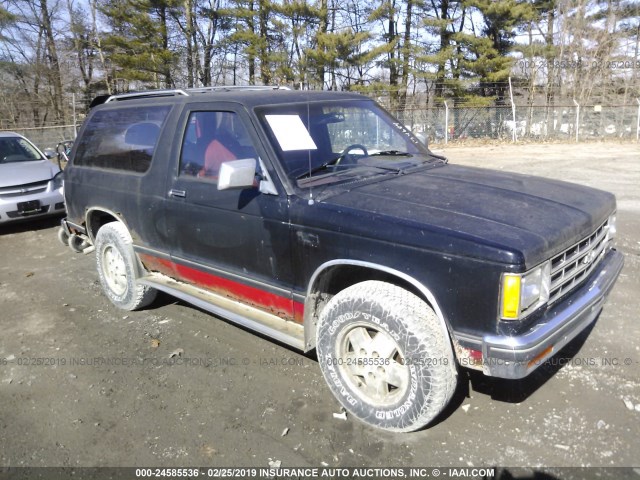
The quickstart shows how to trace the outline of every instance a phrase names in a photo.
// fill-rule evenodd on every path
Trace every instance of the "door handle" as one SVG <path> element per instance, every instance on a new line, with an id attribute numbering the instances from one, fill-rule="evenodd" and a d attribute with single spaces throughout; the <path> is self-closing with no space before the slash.
<path id="1" fill-rule="evenodd" d="M 169 194 L 169 195 L 174 197 L 185 198 L 186 196 L 186 191 L 182 190 L 170 189 Z"/>

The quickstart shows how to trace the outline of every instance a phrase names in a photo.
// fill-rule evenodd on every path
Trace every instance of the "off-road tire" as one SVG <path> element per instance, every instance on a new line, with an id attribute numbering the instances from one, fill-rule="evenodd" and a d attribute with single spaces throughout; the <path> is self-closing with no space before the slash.
<path id="1" fill-rule="evenodd" d="M 124 310 L 134 310 L 143 308 L 153 302 L 157 294 L 157 290 L 144 285 L 140 285 L 137 281 L 139 266 L 138 260 L 132 246 L 132 239 L 125 225 L 119 222 L 110 222 L 101 227 L 97 234 L 95 244 L 97 269 L 99 278 L 104 292 L 113 304 Z"/>
<path id="2" fill-rule="evenodd" d="M 395 285 L 378 281 L 366 281 L 354 285 L 335 295 L 321 312 L 317 327 L 317 355 L 323 375 L 334 395 L 349 413 L 363 422 L 382 429 L 398 432 L 414 431 L 427 425 L 446 407 L 456 387 L 457 372 L 449 339 L 432 308 L 417 296 Z"/>

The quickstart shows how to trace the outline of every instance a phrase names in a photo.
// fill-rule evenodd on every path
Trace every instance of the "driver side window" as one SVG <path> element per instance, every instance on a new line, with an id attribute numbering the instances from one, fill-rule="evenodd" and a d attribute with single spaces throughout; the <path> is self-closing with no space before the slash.
<path id="1" fill-rule="evenodd" d="M 249 158 L 257 158 L 257 154 L 254 148 L 249 135 L 242 121 L 236 113 L 225 111 L 203 111 L 190 113 L 182 146 L 180 164 L 180 176 L 193 177 L 209 181 L 216 182 L 221 164 L 228 161 Z"/>

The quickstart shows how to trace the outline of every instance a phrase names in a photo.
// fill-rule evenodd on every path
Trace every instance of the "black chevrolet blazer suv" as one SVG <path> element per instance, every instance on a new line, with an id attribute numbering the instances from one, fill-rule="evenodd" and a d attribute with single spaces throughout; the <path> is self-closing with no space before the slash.
<path id="1" fill-rule="evenodd" d="M 68 216 L 63 222 L 59 237 L 75 251 L 95 251 L 99 278 L 106 295 L 118 307 L 132 311 L 152 303 L 158 289 L 305 352 L 316 349 L 318 363 L 331 390 L 347 411 L 368 424 L 391 431 L 413 431 L 430 423 L 451 400 L 461 368 L 477 369 L 490 376 L 512 379 L 524 378 L 595 321 L 622 268 L 623 257 L 614 247 L 616 204 L 613 194 L 573 184 L 516 174 L 448 164 L 445 158 L 434 154 L 402 124 L 369 98 L 351 93 L 295 91 L 275 87 L 217 88 L 138 92 L 97 99 L 81 129 L 65 171 L 64 187 Z"/>

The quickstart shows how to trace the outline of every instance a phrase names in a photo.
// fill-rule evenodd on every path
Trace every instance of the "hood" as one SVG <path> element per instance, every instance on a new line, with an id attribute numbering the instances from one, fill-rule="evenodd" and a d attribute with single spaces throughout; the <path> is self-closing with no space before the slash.
<path id="1" fill-rule="evenodd" d="M 60 170 L 58 167 L 48 160 L 34 160 L 36 161 L 13 162 L 0 164 L 0 188 L 10 187 L 38 182 L 47 181 L 53 178 Z"/>
<path id="2" fill-rule="evenodd" d="M 395 223 L 400 230 L 408 227 L 421 235 L 413 235 L 423 239 L 422 247 L 429 247 L 429 230 L 440 237 L 438 244 L 442 245 L 442 236 L 463 240 L 468 245 L 482 245 L 476 252 L 489 249 L 503 252 L 496 260 L 523 263 L 529 268 L 568 248 L 591 233 L 606 220 L 615 209 L 615 197 L 610 193 L 579 185 L 537 177 L 448 164 L 441 167 L 397 176 L 381 182 L 366 184 L 328 198 L 324 201 L 337 207 L 369 212 L 378 220 Z"/>

